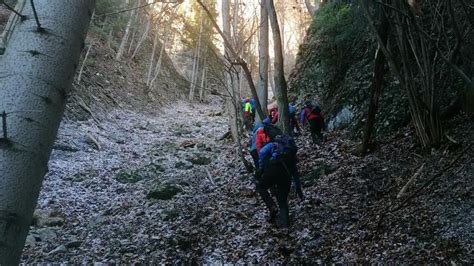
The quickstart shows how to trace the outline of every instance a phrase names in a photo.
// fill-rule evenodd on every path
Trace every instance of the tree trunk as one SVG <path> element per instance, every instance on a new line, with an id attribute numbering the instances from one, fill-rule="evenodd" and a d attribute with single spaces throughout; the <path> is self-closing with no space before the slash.
<path id="1" fill-rule="evenodd" d="M 200 102 L 204 102 L 205 98 L 205 83 L 207 71 L 206 70 L 208 69 L 204 68 L 203 69 L 203 73 L 202 73 L 200 89 L 199 94 L 199 98 Z"/>
<path id="2" fill-rule="evenodd" d="M 259 100 L 254 82 L 250 71 L 246 62 L 240 57 L 232 46 L 229 38 L 227 38 L 223 31 L 219 27 L 216 22 L 213 18 L 211 13 L 203 3 L 202 0 L 197 0 L 197 2 L 203 9 L 207 14 L 211 22 L 216 30 L 221 36 L 223 38 L 224 44 L 231 57 L 228 57 L 231 64 L 236 65 L 240 65 L 243 69 L 246 76 L 247 81 L 253 96 L 255 100 L 256 108 L 257 113 L 264 118 L 263 110 Z M 223 0 L 223 7 L 226 1 L 228 6 L 228 0 Z M 227 16 L 228 18 L 228 13 Z"/>
<path id="3" fill-rule="evenodd" d="M 234 97 L 233 88 L 232 76 L 231 69 L 228 70 L 230 71 L 226 71 L 225 76 L 226 86 L 229 90 L 230 99 L 226 99 L 226 103 L 229 114 L 229 118 L 231 133 L 233 138 L 236 142 L 239 140 L 238 131 L 237 114 L 238 116 L 238 108 L 236 108 L 236 102 Z M 231 40 L 231 35 L 230 12 L 230 5 L 229 0 L 223 0 L 222 3 L 223 35 L 227 40 Z M 230 43 L 224 43 L 224 56 L 230 59 L 231 55 L 229 53 L 232 48 Z"/>
<path id="4" fill-rule="evenodd" d="M 153 43 L 153 46 L 152 51 L 150 57 L 150 62 L 147 76 L 146 85 L 149 86 L 151 82 L 153 71 L 154 63 L 154 59 L 158 42 L 159 36 L 160 23 L 159 19 L 156 23 L 156 31 Z"/>
<path id="5" fill-rule="evenodd" d="M 170 33 L 171 26 L 175 17 L 177 11 L 177 7 L 175 7 L 172 12 L 172 14 L 170 20 L 164 33 L 164 40 L 163 40 L 159 55 L 155 69 L 154 76 L 150 83 L 149 88 L 149 92 L 151 93 L 153 89 L 153 86 L 155 81 L 158 77 L 161 70 L 162 63 L 164 54 L 166 53 L 165 48 L 168 42 Z"/>
<path id="6" fill-rule="evenodd" d="M 376 114 L 378 110 L 379 98 L 381 96 L 383 87 L 383 77 L 385 72 L 384 69 L 386 59 L 384 54 L 381 50 L 380 45 L 379 45 L 375 54 L 375 60 L 374 64 L 373 77 L 371 87 L 371 95 L 369 103 L 367 118 L 363 140 L 362 144 L 362 148 L 361 152 L 364 154 L 368 151 L 370 142 L 374 128 Z M 389 25 L 386 16 L 381 11 L 381 23 L 379 27 L 378 33 L 383 43 L 382 45 L 386 46 L 388 38 L 388 27 Z"/>
<path id="7" fill-rule="evenodd" d="M 150 14 L 147 19 L 147 24 L 146 22 L 145 28 L 137 44 L 131 57 L 132 59 L 136 57 L 138 54 L 142 45 L 147 38 L 151 27 L 151 23 L 152 19 Z"/>
<path id="8" fill-rule="evenodd" d="M 268 88 L 269 54 L 269 33 L 268 14 L 266 8 L 266 0 L 261 0 L 260 15 L 260 24 L 259 47 L 259 71 L 258 88 L 257 92 L 260 103 L 262 104 L 262 108 L 267 109 L 268 101 Z M 257 119 L 261 121 L 265 119 L 257 115 Z"/>
<path id="9" fill-rule="evenodd" d="M 189 96 L 189 101 L 193 102 L 195 93 L 196 85 L 198 81 L 199 67 L 200 58 L 201 44 L 202 38 L 203 24 L 203 20 L 201 16 L 200 23 L 198 41 L 196 49 L 195 57 L 193 65 L 193 69 L 191 81 L 191 86 Z"/>
<path id="10" fill-rule="evenodd" d="M 311 2 L 311 0 L 304 0 L 306 7 L 308 11 L 311 16 L 315 13 L 316 9 L 314 5 Z"/>
<path id="11" fill-rule="evenodd" d="M 267 0 L 267 5 L 266 5 L 270 23 L 272 29 L 274 48 L 274 72 L 275 90 L 277 102 L 279 113 L 278 122 L 283 132 L 288 134 L 290 131 L 289 113 L 288 104 L 287 89 L 287 85 L 284 74 L 284 63 L 282 47 L 282 43 L 278 21 L 274 5 L 273 0 Z"/>
<path id="12" fill-rule="evenodd" d="M 6 122 L 8 126 L 7 138 L 0 138 L 0 265 L 18 265 L 44 176 L 48 170 L 47 165 L 57 133 L 73 78 L 76 70 L 95 1 L 91 0 L 77 0 L 71 1 L 52 0 L 48 1 L 35 1 L 35 7 L 45 32 L 38 32 L 29 0 L 20 12 L 28 18 L 16 26 L 4 54 L 1 59 L 0 70 L 2 74 L 2 88 L 0 92 L 0 107 L 7 113 Z"/>
<path id="13" fill-rule="evenodd" d="M 137 9 L 133 9 L 130 14 L 125 30 L 124 34 L 122 38 L 121 43 L 117 52 L 115 59 L 118 60 L 122 57 L 125 50 L 125 47 L 127 43 L 130 32 L 130 30 L 134 17 L 136 11 L 137 13 Z M 139 1 L 137 1 L 136 6 L 136 8 L 139 4 Z"/>

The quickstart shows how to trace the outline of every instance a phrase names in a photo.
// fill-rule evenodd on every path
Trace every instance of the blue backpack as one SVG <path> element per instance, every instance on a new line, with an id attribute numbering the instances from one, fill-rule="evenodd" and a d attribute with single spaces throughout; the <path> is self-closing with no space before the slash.
<path id="1" fill-rule="evenodd" d="M 276 159 L 284 162 L 288 162 L 296 159 L 297 149 L 296 143 L 292 137 L 286 134 L 276 136 L 274 143 L 277 143 L 276 155 Z"/>

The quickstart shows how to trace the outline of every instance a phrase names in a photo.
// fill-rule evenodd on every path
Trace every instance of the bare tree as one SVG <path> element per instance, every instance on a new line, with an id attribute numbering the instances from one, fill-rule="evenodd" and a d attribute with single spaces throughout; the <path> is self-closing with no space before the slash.
<path id="1" fill-rule="evenodd" d="M 274 49 L 274 73 L 275 91 L 279 113 L 279 119 L 278 117 L 279 124 L 283 132 L 290 133 L 289 112 L 287 92 L 287 85 L 286 80 L 284 74 L 284 61 L 282 47 L 282 43 L 277 15 L 275 9 L 274 5 L 273 0 L 267 0 L 266 5 L 267 10 L 270 23 L 272 30 Z"/>
<path id="2" fill-rule="evenodd" d="M 268 90 L 269 52 L 269 30 L 268 15 L 266 7 L 266 0 L 261 0 L 260 15 L 260 22 L 259 47 L 259 65 L 258 88 L 258 92 L 257 90 L 259 100 L 265 110 L 267 109 L 268 101 Z M 258 119 L 263 120 L 263 118 L 258 115 Z"/>
<path id="3" fill-rule="evenodd" d="M 136 8 L 131 11 L 124 33 L 120 45 L 115 58 L 116 60 L 120 60 L 123 55 L 123 54 L 125 51 L 126 44 L 127 44 L 133 20 L 134 20 L 135 14 L 137 11 L 137 9 Z M 136 3 L 136 7 L 138 7 L 140 3 L 140 1 L 137 1 Z"/>

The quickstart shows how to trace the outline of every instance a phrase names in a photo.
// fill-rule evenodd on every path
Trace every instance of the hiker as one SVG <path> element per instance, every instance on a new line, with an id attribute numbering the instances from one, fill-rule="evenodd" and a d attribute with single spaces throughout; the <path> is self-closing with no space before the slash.
<path id="1" fill-rule="evenodd" d="M 257 132 L 259 129 L 263 129 L 264 124 L 259 122 L 257 123 L 256 123 L 252 131 L 252 135 L 251 144 L 249 150 L 254 163 L 255 169 L 258 169 L 258 155 L 256 141 L 257 136 Z"/>
<path id="2" fill-rule="evenodd" d="M 268 117 L 262 121 L 263 126 L 257 129 L 255 139 L 256 156 L 260 156 L 260 150 L 267 144 L 271 142 L 275 141 L 277 136 L 283 135 L 283 133 L 277 126 L 273 125 Z M 302 191 L 299 173 L 297 167 L 297 162 L 296 158 L 292 161 L 289 169 L 291 170 L 291 176 L 293 177 L 293 181 L 295 186 L 296 192 L 300 200 L 304 200 L 304 195 Z"/>
<path id="3" fill-rule="evenodd" d="M 318 103 L 313 103 L 309 100 L 305 101 L 305 106 L 301 113 L 300 117 L 300 121 L 303 126 L 305 121 L 309 121 L 308 122 L 310 126 L 311 137 L 314 144 L 320 144 L 323 140 L 323 136 L 321 131 L 324 129 L 324 118 L 321 113 L 321 110 Z"/>
<path id="4" fill-rule="evenodd" d="M 256 111 L 256 103 L 254 98 L 250 98 L 250 103 L 252 110 L 252 121 L 255 121 Z"/>
<path id="5" fill-rule="evenodd" d="M 289 215 L 288 196 L 291 184 L 292 168 L 295 165 L 297 148 L 292 138 L 288 135 L 278 135 L 273 142 L 267 144 L 260 150 L 259 157 L 259 167 L 256 174 L 257 182 L 257 190 L 269 211 L 269 217 L 268 221 L 274 223 L 279 212 L 279 220 L 276 221 L 278 226 L 284 228 L 289 228 Z M 278 208 L 267 190 L 272 189 L 272 194 L 277 198 Z"/>
<path id="6" fill-rule="evenodd" d="M 298 123 L 296 116 L 296 108 L 294 105 L 290 104 L 289 105 L 290 125 L 290 135 L 294 135 L 295 133 L 295 128 L 297 131 L 297 133 L 301 133 L 299 132 L 301 131 L 299 126 Z"/>
<path id="7" fill-rule="evenodd" d="M 252 108 L 250 103 L 250 99 L 248 96 L 245 100 L 244 111 L 244 124 L 246 129 L 250 129 L 251 127 L 252 122 L 253 124 L 252 117 Z"/>
<path id="8" fill-rule="evenodd" d="M 269 116 L 269 118 L 272 123 L 272 124 L 276 124 L 276 123 L 278 120 L 278 107 L 276 106 L 274 106 L 268 110 Z"/>

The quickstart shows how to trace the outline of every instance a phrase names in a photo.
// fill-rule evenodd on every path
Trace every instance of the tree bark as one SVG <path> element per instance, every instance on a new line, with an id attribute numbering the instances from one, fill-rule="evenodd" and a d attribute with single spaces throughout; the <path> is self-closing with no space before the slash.
<path id="1" fill-rule="evenodd" d="M 257 92 L 259 100 L 265 110 L 264 113 L 266 113 L 268 102 L 268 90 L 269 52 L 269 33 L 268 14 L 266 8 L 266 0 L 261 0 L 260 15 L 259 53 L 259 71 L 258 88 Z M 257 119 L 261 121 L 265 118 L 258 115 Z"/>
<path id="2" fill-rule="evenodd" d="M 375 121 L 377 110 L 378 112 L 379 99 L 382 93 L 383 87 L 383 77 L 385 73 L 384 69 L 385 63 L 385 56 L 381 50 L 380 45 L 379 45 L 375 54 L 375 60 L 374 64 L 373 77 L 371 87 L 371 95 L 369 103 L 367 118 L 363 140 L 362 145 L 362 153 L 364 154 L 368 151 L 370 142 L 374 128 Z M 388 39 L 388 27 L 389 25 L 386 16 L 381 11 L 381 23 L 379 27 L 378 33 L 383 43 L 382 45 L 386 46 Z"/>
<path id="3" fill-rule="evenodd" d="M 284 74 L 284 61 L 282 47 L 282 43 L 278 21 L 274 5 L 273 0 L 267 0 L 266 5 L 270 23 L 272 30 L 273 39 L 274 47 L 274 72 L 275 90 L 277 102 L 279 113 L 278 123 L 281 128 L 283 132 L 289 134 L 290 132 L 289 112 L 287 92 L 287 85 Z"/>
<path id="4" fill-rule="evenodd" d="M 304 0 L 306 7 L 308 11 L 311 16 L 315 13 L 316 9 L 316 8 L 311 2 L 311 0 Z"/>
<path id="5" fill-rule="evenodd" d="M 28 17 L 16 26 L 1 61 L 0 68 L 2 89 L 0 91 L 0 107 L 7 113 L 8 137 L 0 140 L 0 265 L 18 265 L 42 184 L 43 178 L 47 171 L 47 165 L 52 149 L 81 52 L 94 5 L 95 0 L 77 0 L 71 1 L 51 0 L 49 1 L 36 1 L 35 6 L 45 32 L 36 32 L 36 25 L 29 0 L 21 12 Z"/>

